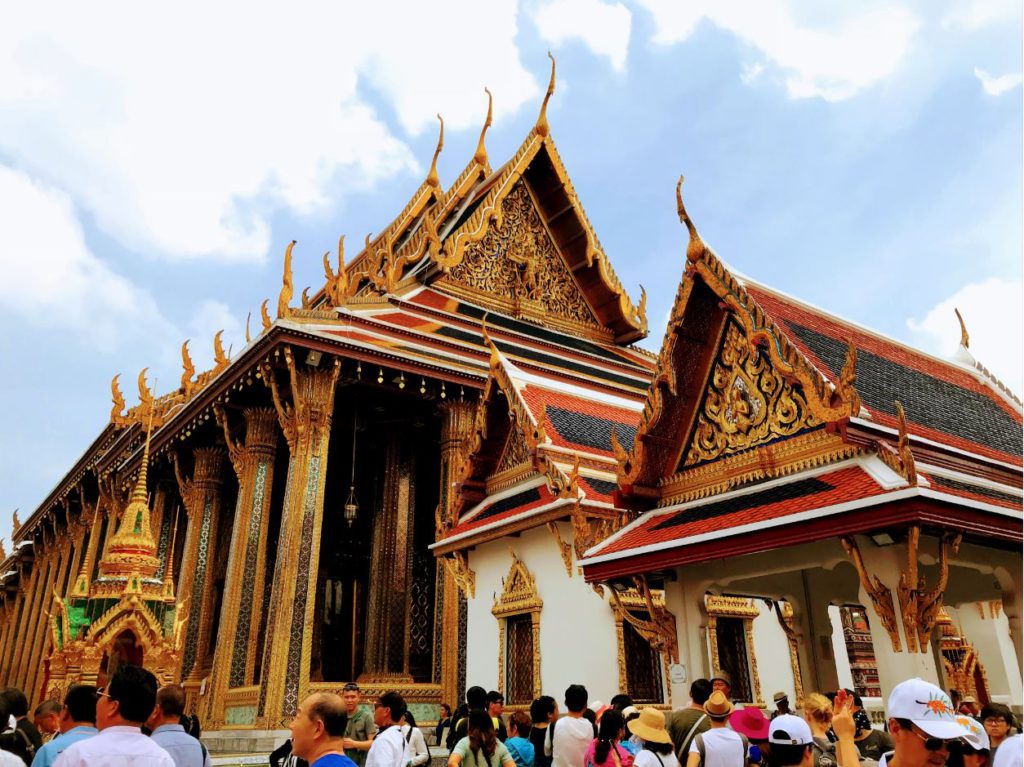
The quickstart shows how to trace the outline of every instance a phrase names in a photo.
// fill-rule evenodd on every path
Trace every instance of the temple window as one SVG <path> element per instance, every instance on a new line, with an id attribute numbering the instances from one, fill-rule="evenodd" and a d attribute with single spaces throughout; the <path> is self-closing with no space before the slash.
<path id="1" fill-rule="evenodd" d="M 539 638 L 540 616 L 543 603 L 538 594 L 534 577 L 526 568 L 524 563 L 513 552 L 513 563 L 503 583 L 502 593 L 495 601 L 491 611 L 499 623 L 499 665 L 498 688 L 504 695 L 506 704 L 512 706 L 529 706 L 532 700 L 540 695 L 540 657 Z"/>

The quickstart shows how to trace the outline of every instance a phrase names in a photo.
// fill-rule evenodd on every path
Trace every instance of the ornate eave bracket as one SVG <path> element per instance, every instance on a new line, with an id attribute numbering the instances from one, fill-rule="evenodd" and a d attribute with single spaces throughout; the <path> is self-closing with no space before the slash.
<path id="1" fill-rule="evenodd" d="M 468 555 L 460 550 L 449 555 L 445 555 L 441 559 L 443 565 L 467 600 L 475 598 L 475 592 L 476 576 L 474 571 L 468 566 Z"/>
<path id="2" fill-rule="evenodd" d="M 632 608 L 645 610 L 650 617 L 645 621 L 632 613 L 630 607 L 616 589 L 610 586 L 612 608 L 617 618 L 629 624 L 658 652 L 664 652 L 672 663 L 679 663 L 679 650 L 674 616 L 666 609 L 662 599 L 656 599 L 652 594 L 645 575 L 634 576 L 634 583 L 640 602 Z"/>
<path id="3" fill-rule="evenodd" d="M 896 448 L 881 439 L 875 442 L 879 458 L 883 463 L 899 475 L 911 486 L 917 486 L 918 478 L 912 450 L 910 446 L 905 410 L 900 402 L 896 400 L 895 405 L 898 424 L 898 435 Z"/>
<path id="4" fill-rule="evenodd" d="M 890 589 L 883 584 L 879 578 L 868 573 L 858 546 L 855 540 L 851 537 L 841 537 L 840 542 L 857 571 L 863 589 L 870 599 L 875 612 L 879 617 L 892 642 L 893 651 L 898 653 L 902 651 L 892 594 Z"/>
<path id="5" fill-rule="evenodd" d="M 934 588 L 928 589 L 924 577 L 919 577 L 917 560 L 920 538 L 920 527 L 914 526 L 908 530 L 906 567 L 901 573 L 897 589 L 909 652 L 925 652 L 943 605 L 944 592 L 948 582 L 950 556 L 957 554 L 962 538 L 962 533 L 947 533 L 941 539 L 939 545 L 939 576 Z"/>

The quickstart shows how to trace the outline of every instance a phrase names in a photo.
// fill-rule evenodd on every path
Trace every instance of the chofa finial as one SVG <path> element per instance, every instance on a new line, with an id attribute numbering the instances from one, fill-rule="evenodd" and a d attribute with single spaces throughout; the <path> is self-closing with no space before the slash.
<path id="1" fill-rule="evenodd" d="M 492 125 L 493 105 L 493 98 L 491 93 L 486 86 L 484 89 L 488 96 L 488 109 L 486 119 L 481 131 L 476 152 L 474 156 L 474 161 L 477 165 L 486 166 L 488 161 L 488 157 L 485 145 L 485 135 L 488 129 Z"/>
<path id="2" fill-rule="evenodd" d="M 440 123 L 440 128 L 438 142 L 432 159 L 432 163 L 426 181 L 429 185 L 437 188 L 441 187 L 437 167 L 438 158 L 443 148 L 444 134 L 444 121 L 440 114 L 436 114 Z"/>
<path id="3" fill-rule="evenodd" d="M 705 250 L 705 246 L 685 208 L 682 200 L 681 189 L 684 180 L 684 176 L 680 175 L 676 188 L 677 208 L 677 212 L 681 223 L 685 224 L 689 233 L 689 241 L 687 249 L 687 259 L 692 262 L 698 261 Z"/>
<path id="4" fill-rule="evenodd" d="M 549 50 L 548 55 L 551 61 L 551 71 L 549 83 L 541 108 L 535 128 L 536 133 L 542 137 L 546 137 L 549 133 L 549 126 L 546 114 L 546 110 L 551 97 L 554 93 L 555 87 L 556 64 L 553 56 Z"/>
<path id="5" fill-rule="evenodd" d="M 960 345 L 966 349 L 969 348 L 969 335 L 965 323 L 961 314 L 955 306 L 954 311 L 958 320 L 960 325 L 961 335 Z"/>
<path id="6" fill-rule="evenodd" d="M 296 241 L 292 240 L 287 247 L 285 255 L 282 279 L 282 287 L 279 294 L 277 314 L 277 318 L 284 318 L 289 313 L 289 305 L 294 293 L 292 278 L 292 251 Z"/>

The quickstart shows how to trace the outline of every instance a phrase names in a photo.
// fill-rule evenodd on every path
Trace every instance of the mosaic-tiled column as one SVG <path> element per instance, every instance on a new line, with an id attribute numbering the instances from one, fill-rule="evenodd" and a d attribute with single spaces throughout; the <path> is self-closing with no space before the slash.
<path id="1" fill-rule="evenodd" d="M 262 677 L 257 708 L 258 723 L 269 729 L 283 727 L 293 716 L 308 687 L 318 563 L 331 422 L 333 412 L 335 387 L 340 370 L 340 361 L 326 362 L 322 368 L 297 363 L 286 346 L 284 356 L 289 375 L 287 387 L 278 385 L 275 372 L 268 364 L 263 367 L 262 377 L 272 389 L 277 415 L 290 452 L 284 504 L 282 514 L 262 665 Z"/>
<path id="2" fill-rule="evenodd" d="M 217 447 L 201 447 L 194 450 L 194 470 L 190 479 L 184 477 L 179 468 L 177 472 L 180 493 L 188 515 L 188 527 L 181 569 L 176 591 L 179 604 L 187 603 L 188 617 L 182 654 L 181 677 L 186 691 L 187 709 L 193 709 L 204 672 L 202 665 L 206 652 L 213 606 L 213 585 L 208 571 L 213 558 L 218 518 L 220 511 L 225 451 Z"/>
<path id="3" fill-rule="evenodd" d="M 460 603 L 465 599 L 450 573 L 437 561 L 440 584 L 440 597 L 437 601 L 438 608 L 435 617 L 435 668 L 440 655 L 440 682 L 442 689 L 442 700 L 457 701 L 463 698 L 466 638 L 465 633 L 466 621 L 460 619 Z M 457 497 L 453 486 L 458 480 L 462 465 L 461 459 L 466 440 L 472 431 L 475 409 L 472 403 L 461 401 L 448 401 L 442 405 L 440 492 L 439 501 L 442 518 L 452 521 Z"/>
<path id="4" fill-rule="evenodd" d="M 267 538 L 266 520 L 269 512 L 278 430 L 276 415 L 272 408 L 247 408 L 243 413 L 246 426 L 244 440 L 237 444 L 231 436 L 227 413 L 220 409 L 217 414 L 229 445 L 229 455 L 239 483 L 218 637 L 224 638 L 217 646 L 212 674 L 213 692 L 211 696 L 210 726 L 216 730 L 224 725 L 225 694 L 228 689 L 243 687 L 250 684 L 262 603 L 260 585 L 264 580 Z"/>
<path id="5" fill-rule="evenodd" d="M 40 547 L 36 546 L 34 550 L 33 576 L 26 595 L 26 613 L 22 623 L 21 635 L 18 640 L 20 647 L 11 669 L 10 684 L 20 688 L 24 686 L 24 678 L 32 648 L 32 637 L 40 619 L 40 607 L 46 578 L 49 568 L 49 558 L 46 551 L 38 551 Z"/>

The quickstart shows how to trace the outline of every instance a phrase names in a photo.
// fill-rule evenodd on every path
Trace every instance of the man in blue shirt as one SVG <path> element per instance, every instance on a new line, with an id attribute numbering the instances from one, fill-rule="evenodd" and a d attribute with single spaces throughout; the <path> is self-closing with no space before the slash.
<path id="1" fill-rule="evenodd" d="M 157 689 L 155 708 L 145 724 L 152 730 L 151 739 L 169 754 L 177 767 L 212 767 L 212 761 L 207 750 L 198 739 L 187 733 L 185 729 L 180 723 L 185 707 L 186 698 L 183 688 L 179 685 L 168 685 Z"/>
<path id="2" fill-rule="evenodd" d="M 309 696 L 301 703 L 291 724 L 292 744 L 293 753 L 296 757 L 306 760 L 311 767 L 356 767 L 355 762 L 344 754 L 344 738 L 347 722 L 347 715 L 344 702 L 339 695 L 328 693 L 320 693 Z"/>
<path id="3" fill-rule="evenodd" d="M 64 703 L 59 715 L 59 734 L 38 749 L 32 762 L 32 767 L 51 767 L 62 752 L 72 744 L 97 734 L 96 721 L 96 687 L 88 685 L 75 685 L 68 690 Z"/>

